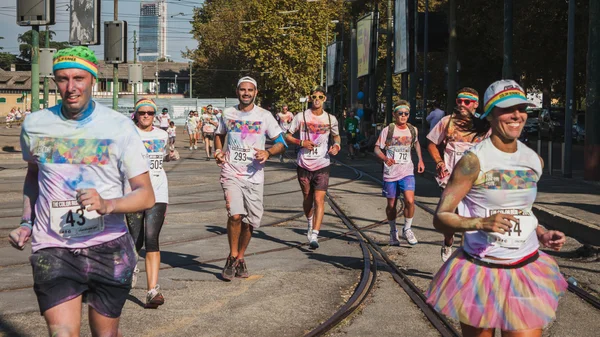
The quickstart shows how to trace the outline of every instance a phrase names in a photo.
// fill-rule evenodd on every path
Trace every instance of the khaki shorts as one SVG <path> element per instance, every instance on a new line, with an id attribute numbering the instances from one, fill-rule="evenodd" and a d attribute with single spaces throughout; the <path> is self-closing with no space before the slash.
<path id="1" fill-rule="evenodd" d="M 242 222 L 249 224 L 256 228 L 260 227 L 260 224 L 264 210 L 263 205 L 263 184 L 258 184 L 252 183 L 243 178 L 244 180 L 233 178 L 221 177 L 221 183 L 223 190 L 227 210 L 230 217 L 238 214 L 242 216 Z"/>

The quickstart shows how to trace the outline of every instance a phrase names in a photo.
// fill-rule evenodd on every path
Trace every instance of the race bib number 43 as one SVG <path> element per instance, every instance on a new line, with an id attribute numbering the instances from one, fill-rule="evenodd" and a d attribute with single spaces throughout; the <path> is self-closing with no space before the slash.
<path id="1" fill-rule="evenodd" d="M 103 217 L 95 211 L 87 211 L 78 204 L 76 200 L 68 200 L 64 201 L 52 201 L 50 210 L 51 222 L 51 229 L 60 236 L 64 238 L 71 238 L 91 235 L 104 231 L 104 225 Z"/>

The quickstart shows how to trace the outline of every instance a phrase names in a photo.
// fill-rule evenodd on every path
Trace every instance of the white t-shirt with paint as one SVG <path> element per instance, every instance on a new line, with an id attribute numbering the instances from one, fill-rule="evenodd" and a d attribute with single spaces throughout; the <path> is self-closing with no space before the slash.
<path id="1" fill-rule="evenodd" d="M 160 124 L 159 124 L 161 128 L 165 128 L 169 127 L 170 119 L 170 117 L 168 113 L 162 113 L 158 115 L 157 118 L 159 120 Z"/>
<path id="2" fill-rule="evenodd" d="M 107 107 L 95 102 L 95 109 L 90 115 L 81 120 L 69 120 L 64 118 L 61 112 L 62 104 L 33 113 L 24 121 L 21 138 L 23 160 L 38 166 L 39 195 L 35 205 L 35 218 L 32 235 L 32 251 L 50 247 L 84 248 L 104 243 L 115 239 L 127 233 L 127 228 L 123 214 L 112 214 L 101 216 L 95 211 L 89 212 L 79 207 L 76 201 L 76 189 L 95 188 L 104 200 L 123 197 L 125 181 L 149 171 L 148 154 L 133 122 L 121 114 Z"/>
<path id="3" fill-rule="evenodd" d="M 216 131 L 216 134 L 227 134 L 227 148 L 225 152 L 226 163 L 223 164 L 221 174 L 224 177 L 240 179 L 247 179 L 251 182 L 260 184 L 264 182 L 264 165 L 254 158 L 256 151 L 253 149 L 265 150 L 266 137 L 272 139 L 278 137 L 282 132 L 277 122 L 270 112 L 255 105 L 251 111 L 247 112 L 240 111 L 237 106 L 225 109 L 219 122 L 219 126 Z"/>
<path id="4" fill-rule="evenodd" d="M 323 111 L 321 115 L 313 115 L 312 111 L 309 109 L 302 113 L 298 113 L 293 119 L 288 131 L 292 134 L 299 130 L 300 135 L 300 140 L 310 140 L 316 145 L 312 151 L 302 148 L 298 153 L 298 165 L 303 168 L 310 171 L 315 171 L 321 169 L 330 165 L 330 157 L 328 152 L 333 143 L 329 144 L 330 132 L 334 137 L 339 135 L 338 121 L 336 117 Z"/>
<path id="5" fill-rule="evenodd" d="M 386 142 L 389 130 L 389 126 L 382 130 L 376 144 L 380 149 L 385 150 L 386 157 L 394 159 L 395 163 L 391 167 L 384 163 L 383 176 L 385 182 L 394 182 L 403 179 L 404 177 L 414 175 L 414 165 L 411 158 L 412 142 L 412 138 L 409 128 L 402 129 L 399 127 L 394 127 L 394 133 L 391 140 L 391 144 L 386 147 Z M 415 136 L 418 137 L 418 132 L 415 128 Z"/>
<path id="6" fill-rule="evenodd" d="M 152 131 L 147 132 L 137 129 L 148 154 L 151 181 L 155 195 L 155 203 L 168 203 L 168 183 L 167 176 L 163 168 L 163 160 L 167 152 L 168 138 L 168 133 L 161 129 L 153 127 Z"/>

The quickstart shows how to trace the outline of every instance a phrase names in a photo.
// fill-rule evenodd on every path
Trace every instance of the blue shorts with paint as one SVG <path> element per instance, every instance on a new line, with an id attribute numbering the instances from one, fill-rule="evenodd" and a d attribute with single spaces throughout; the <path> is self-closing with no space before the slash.
<path id="1" fill-rule="evenodd" d="M 410 191 L 415 191 L 415 179 L 413 175 L 410 176 L 407 176 L 397 181 L 389 182 L 384 182 L 382 191 L 382 195 L 387 198 L 390 199 L 394 198 L 398 198 L 401 192 Z"/>

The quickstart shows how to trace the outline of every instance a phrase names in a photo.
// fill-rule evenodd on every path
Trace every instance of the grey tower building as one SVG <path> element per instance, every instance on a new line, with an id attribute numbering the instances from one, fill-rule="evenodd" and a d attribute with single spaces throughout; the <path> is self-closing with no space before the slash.
<path id="1" fill-rule="evenodd" d="M 138 56 L 140 61 L 156 61 L 157 59 L 166 58 L 167 54 L 166 36 L 167 3 L 163 0 L 159 0 L 151 2 L 140 2 L 140 19 L 139 24 L 140 28 L 139 47 L 139 52 Z"/>

